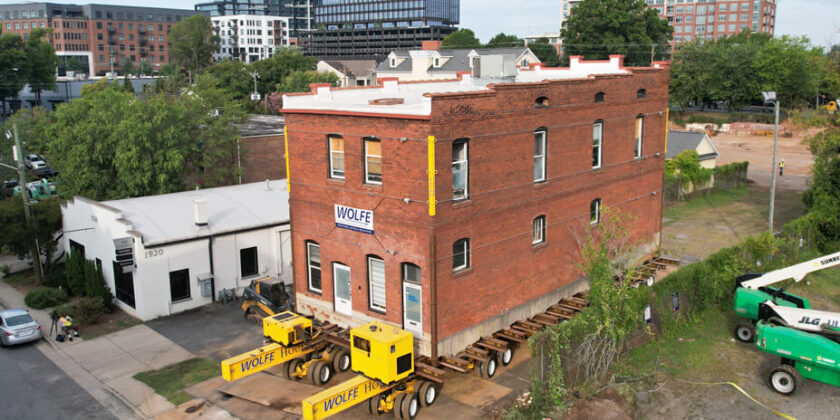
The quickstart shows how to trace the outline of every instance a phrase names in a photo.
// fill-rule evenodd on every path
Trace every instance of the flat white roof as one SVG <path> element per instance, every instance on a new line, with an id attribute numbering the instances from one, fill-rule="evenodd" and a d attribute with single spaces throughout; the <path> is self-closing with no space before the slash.
<path id="1" fill-rule="evenodd" d="M 122 218 L 133 224 L 131 229 L 140 233 L 145 246 L 154 245 L 203 237 L 280 224 L 289 222 L 288 194 L 285 179 L 183 192 L 100 202 L 106 206 L 122 212 Z M 195 199 L 206 199 L 208 225 L 200 227 L 194 223 Z"/>
<path id="2" fill-rule="evenodd" d="M 493 83 L 522 83 L 569 79 L 577 79 L 609 74 L 631 74 L 623 65 L 623 56 L 615 55 L 608 60 L 598 61 L 586 61 L 576 56 L 570 57 L 570 66 L 566 68 L 547 68 L 537 65 L 530 69 L 520 69 L 514 78 L 480 79 L 473 78 L 469 75 L 462 75 L 460 80 L 453 80 L 401 83 L 395 80 L 385 80 L 380 87 L 337 89 L 327 86 L 313 87 L 313 92 L 308 94 L 283 95 L 283 109 L 293 112 L 297 110 L 320 113 L 341 112 L 364 114 L 406 115 L 423 117 L 431 115 L 431 94 L 490 91 Z M 376 104 L 377 100 L 385 101 L 389 104 Z"/>

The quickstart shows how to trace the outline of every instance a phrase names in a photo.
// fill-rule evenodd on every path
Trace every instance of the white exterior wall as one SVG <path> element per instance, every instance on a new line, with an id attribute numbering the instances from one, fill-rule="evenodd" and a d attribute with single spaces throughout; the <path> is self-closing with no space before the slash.
<path id="1" fill-rule="evenodd" d="M 240 60 L 241 54 L 241 49 L 245 48 L 243 62 L 249 63 L 273 56 L 277 48 L 288 47 L 290 43 L 289 30 L 289 18 L 277 16 L 243 15 L 231 15 L 229 16 L 213 16 L 211 20 L 220 37 L 220 49 L 214 55 L 214 60 L 219 61 L 226 59 Z M 282 21 L 280 44 L 275 44 L 275 21 Z"/>
<path id="2" fill-rule="evenodd" d="M 84 246 L 86 258 L 92 260 L 98 257 L 102 262 L 103 273 L 110 290 L 115 291 L 113 263 L 115 259 L 114 238 L 134 237 L 134 259 L 136 266 L 133 276 L 134 286 L 135 309 L 116 299 L 121 308 L 143 320 L 148 320 L 195 308 L 212 302 L 214 298 L 201 296 L 201 288 L 197 275 L 211 272 L 209 253 L 209 237 L 171 244 L 145 246 L 139 233 L 133 231 L 130 222 L 121 219 L 121 212 L 78 197 L 62 206 L 64 232 L 63 243 L 68 250 L 70 239 Z M 290 231 L 288 224 L 243 232 L 219 235 L 213 238 L 213 268 L 216 295 L 222 289 L 237 288 L 237 295 L 253 279 L 267 275 L 281 278 L 288 284 L 292 284 Z M 189 268 L 190 298 L 172 303 L 169 282 L 169 272 Z M 258 275 L 242 278 L 241 273 L 239 250 L 257 246 Z"/>

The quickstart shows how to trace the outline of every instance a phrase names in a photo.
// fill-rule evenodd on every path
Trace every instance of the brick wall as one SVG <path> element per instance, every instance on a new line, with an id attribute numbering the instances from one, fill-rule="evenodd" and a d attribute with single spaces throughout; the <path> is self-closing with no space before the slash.
<path id="1" fill-rule="evenodd" d="M 284 157 L 285 149 L 283 134 L 278 135 L 273 135 L 249 137 L 244 137 L 240 139 L 240 160 L 242 168 L 242 183 L 247 183 L 261 181 L 268 179 L 272 180 L 285 178 L 285 161 Z"/>

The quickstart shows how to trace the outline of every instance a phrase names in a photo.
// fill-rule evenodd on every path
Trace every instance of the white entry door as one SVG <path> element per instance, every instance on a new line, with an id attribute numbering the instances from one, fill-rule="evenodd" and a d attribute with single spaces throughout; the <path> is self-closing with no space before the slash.
<path id="1" fill-rule="evenodd" d="M 420 285 L 403 281 L 404 322 L 404 329 L 414 333 L 422 338 L 422 290 Z"/>
<path id="2" fill-rule="evenodd" d="M 351 268 L 342 264 L 334 263 L 333 266 L 334 289 L 335 311 L 347 315 L 352 315 L 351 280 L 350 269 Z"/>

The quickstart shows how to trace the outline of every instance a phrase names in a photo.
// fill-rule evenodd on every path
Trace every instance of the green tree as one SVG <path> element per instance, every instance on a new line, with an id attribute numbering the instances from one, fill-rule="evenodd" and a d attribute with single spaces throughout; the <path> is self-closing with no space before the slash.
<path id="1" fill-rule="evenodd" d="M 76 71 L 76 72 L 84 70 L 84 68 L 82 65 L 80 57 L 76 56 L 70 56 L 65 59 L 65 71 Z"/>
<path id="2" fill-rule="evenodd" d="M 31 205 L 32 221 L 32 226 L 26 226 L 22 200 L 18 197 L 8 199 L 0 200 L 0 242 L 0 246 L 7 247 L 21 259 L 29 257 L 31 250 L 37 246 L 40 255 L 44 260 L 43 266 L 45 275 L 50 273 L 54 269 L 53 257 L 57 248 L 56 232 L 61 228 L 62 224 L 59 198 L 44 199 Z"/>
<path id="3" fill-rule="evenodd" d="M 840 148 L 840 112 L 829 113 L 824 111 L 800 116 L 800 121 L 804 127 L 815 129 L 814 134 L 805 139 L 809 146 L 815 162 L 812 167 L 812 180 L 807 191 L 802 196 L 808 210 L 807 214 L 797 221 L 802 226 L 801 230 L 813 236 L 818 247 L 825 252 L 834 252 L 840 245 L 840 219 L 837 212 L 840 207 Z"/>
<path id="4" fill-rule="evenodd" d="M 253 80 L 248 66 L 238 61 L 224 60 L 224 61 L 216 63 L 206 68 L 204 73 L 216 82 L 216 86 L 234 99 L 246 99 L 253 90 Z"/>
<path id="5" fill-rule="evenodd" d="M 785 35 L 778 38 L 773 38 L 756 53 L 753 64 L 759 73 L 760 77 L 759 85 L 760 89 L 765 91 L 770 90 L 775 91 L 784 107 L 796 107 L 806 104 L 812 103 L 820 83 L 820 69 L 825 65 L 823 55 L 820 49 L 812 47 L 807 37 L 793 37 Z"/>
<path id="6" fill-rule="evenodd" d="M 130 75 L 138 73 L 137 72 L 137 70 L 132 61 L 128 59 L 121 62 L 121 71 L 122 75 L 126 76 Z"/>
<path id="7" fill-rule="evenodd" d="M 209 17 L 202 15 L 193 15 L 173 25 L 169 33 L 170 51 L 170 57 L 173 62 L 177 63 L 194 75 L 200 73 L 202 69 L 211 64 L 212 54 L 219 49 L 220 37 L 216 34 Z"/>
<path id="8" fill-rule="evenodd" d="M 271 92 L 278 84 L 282 83 L 288 75 L 295 71 L 315 71 L 318 59 L 304 56 L 298 48 L 294 47 L 288 47 L 275 49 L 275 55 L 269 58 L 254 63 L 251 67 L 258 72 L 259 76 L 258 83 L 258 91 L 264 96 Z"/>
<path id="9" fill-rule="evenodd" d="M 547 66 L 552 67 L 558 66 L 561 63 L 555 46 L 551 45 L 547 38 L 540 38 L 528 46 L 531 51 L 540 59 L 540 62 Z"/>
<path id="10" fill-rule="evenodd" d="M 20 91 L 25 85 L 28 74 L 27 69 L 27 58 L 25 50 L 25 44 L 23 40 L 19 35 L 13 34 L 2 34 L 0 37 L 0 99 L 3 103 L 3 114 L 4 118 L 8 114 L 6 100 L 9 98 L 16 99 Z"/>
<path id="11" fill-rule="evenodd" d="M 514 35 L 509 35 L 502 32 L 496 35 L 486 44 L 485 48 L 499 48 L 516 47 L 520 47 L 524 46 L 524 41 L 518 37 Z"/>
<path id="12" fill-rule="evenodd" d="M 67 254 L 65 265 L 65 270 L 66 282 L 70 293 L 77 296 L 83 296 L 86 291 L 85 264 L 85 259 L 81 253 L 69 250 Z"/>
<path id="13" fill-rule="evenodd" d="M 56 69 L 59 64 L 59 60 L 52 45 L 49 43 L 48 38 L 52 32 L 52 29 L 43 29 L 39 28 L 31 31 L 25 45 L 25 50 L 28 64 L 27 81 L 31 90 L 36 93 L 38 103 L 40 103 L 42 90 L 52 90 L 56 88 Z"/>
<path id="14" fill-rule="evenodd" d="M 144 60 L 139 63 L 138 69 L 138 73 L 142 75 L 148 76 L 152 75 L 153 71 L 151 63 L 147 61 Z"/>
<path id="15" fill-rule="evenodd" d="M 576 5 L 566 22 L 566 26 L 560 30 L 563 41 L 565 56 L 583 55 L 586 59 L 607 59 L 610 54 L 624 54 L 626 65 L 637 66 L 651 64 L 651 50 L 654 49 L 654 59 L 664 57 L 670 50 L 669 42 L 672 36 L 673 30 L 665 20 L 659 18 L 657 9 L 645 9 L 645 0 L 583 0 Z"/>
<path id="16" fill-rule="evenodd" d="M 329 83 L 336 87 L 338 83 L 338 77 L 332 73 L 312 71 L 295 71 L 285 78 L 283 82 L 277 85 L 277 91 L 285 93 L 296 92 L 306 92 L 310 90 L 310 83 Z"/>
<path id="17" fill-rule="evenodd" d="M 452 49 L 464 49 L 481 48 L 482 44 L 471 29 L 462 28 L 444 37 L 441 44 L 441 48 Z"/>

